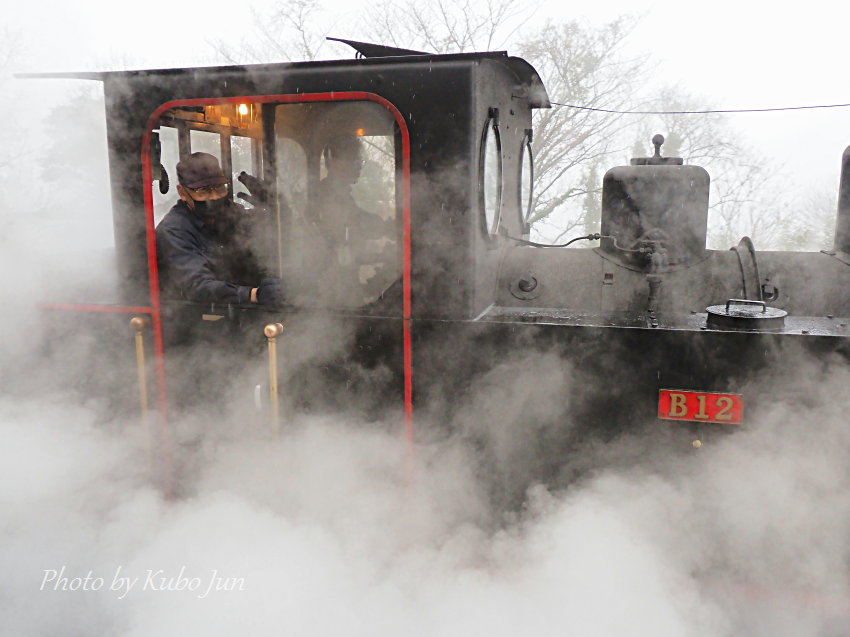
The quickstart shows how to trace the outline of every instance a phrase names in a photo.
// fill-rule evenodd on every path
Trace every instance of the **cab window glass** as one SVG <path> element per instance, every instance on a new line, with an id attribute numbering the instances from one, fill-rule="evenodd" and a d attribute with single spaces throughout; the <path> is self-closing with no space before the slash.
<path id="1" fill-rule="evenodd" d="M 221 146 L 221 139 L 218 133 L 200 130 L 190 130 L 191 152 L 205 152 L 213 155 L 221 161 L 222 157 Z"/>
<path id="2" fill-rule="evenodd" d="M 154 132 L 156 135 L 152 158 L 153 178 L 156 184 L 153 189 L 154 215 L 155 223 L 158 223 L 176 202 L 178 198 L 176 191 L 177 178 L 176 171 L 176 166 L 179 160 L 178 143 L 178 131 L 172 127 L 162 126 Z"/>
<path id="3" fill-rule="evenodd" d="M 397 178 L 396 125 L 385 108 L 370 102 L 281 104 L 274 109 L 277 153 L 277 186 L 282 210 L 289 214 L 287 229 L 281 233 L 282 266 L 296 305 L 317 306 L 361 307 L 382 301 L 401 278 L 401 268 L 397 197 Z"/>
<path id="4" fill-rule="evenodd" d="M 519 208 L 522 221 L 525 227 L 529 222 L 532 210 L 532 203 L 534 172 L 533 163 L 532 145 L 529 133 L 527 133 L 523 140 L 520 153 L 520 169 Z"/>
<path id="5" fill-rule="evenodd" d="M 502 183 L 501 145 L 497 121 L 493 118 L 489 118 L 483 134 L 480 161 L 480 203 L 483 210 L 483 220 L 485 231 L 490 238 L 494 237 L 498 229 L 500 218 Z"/>
<path id="6" fill-rule="evenodd" d="M 257 175 L 258 171 L 255 169 L 254 160 L 254 147 L 251 138 L 237 135 L 230 136 L 231 162 L 231 176 L 232 182 L 235 186 L 239 183 L 238 178 L 241 172 L 245 172 L 251 175 Z"/>
<path id="7" fill-rule="evenodd" d="M 177 106 L 162 114 L 156 138 L 162 147 L 151 144 L 152 188 L 155 194 L 163 171 L 169 175 L 168 193 L 155 196 L 155 222 L 159 222 L 177 201 L 177 162 L 198 151 L 216 156 L 225 175 L 232 181 L 226 197 L 243 207 L 244 217 L 229 220 L 238 226 L 239 254 L 228 255 L 235 267 L 257 261 L 255 271 L 284 279 L 287 304 L 300 307 L 326 307 L 388 313 L 401 312 L 401 233 L 399 204 L 400 138 L 395 120 L 383 106 L 363 101 L 305 103 L 222 103 L 206 105 Z M 263 140 L 268 131 L 273 131 L 274 140 Z"/>
<path id="8" fill-rule="evenodd" d="M 306 223 L 308 192 L 308 174 L 307 155 L 305 149 L 292 138 L 282 137 L 277 140 L 276 149 L 276 181 L 281 200 L 285 202 L 291 214 L 295 215 L 300 223 Z"/>
<path id="9" fill-rule="evenodd" d="M 254 195 L 265 191 L 257 186 L 263 181 L 262 148 L 262 108 L 260 104 L 244 104 L 220 103 L 205 105 L 178 105 L 164 112 L 151 135 L 150 159 L 154 208 L 154 222 L 157 226 L 179 200 L 177 164 L 194 153 L 203 152 L 215 156 L 227 181 L 226 198 L 237 204 L 228 207 L 229 215 L 220 218 L 222 228 L 227 228 L 227 252 L 218 263 L 220 269 L 215 273 L 223 280 L 242 286 L 254 287 L 264 278 L 279 275 L 279 260 L 276 236 L 277 223 L 273 206 L 261 205 L 262 210 L 252 211 L 253 205 L 239 195 L 251 190 L 236 180 L 243 171 L 253 177 Z M 184 298 L 185 292 L 169 273 L 167 265 L 162 271 L 160 281 L 164 298 Z"/>

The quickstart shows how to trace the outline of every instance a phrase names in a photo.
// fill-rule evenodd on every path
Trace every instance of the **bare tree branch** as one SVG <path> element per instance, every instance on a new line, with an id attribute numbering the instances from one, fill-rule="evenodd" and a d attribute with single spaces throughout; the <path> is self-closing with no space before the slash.
<path id="1" fill-rule="evenodd" d="M 413 0 L 386 0 L 374 6 L 368 11 L 364 27 L 370 38 L 375 41 L 388 42 L 398 47 L 425 50 L 436 53 L 450 53 L 480 50 L 491 50 L 504 47 L 535 10 L 525 3 L 508 0 L 486 0 L 482 2 L 467 0 L 455 4 L 442 0 L 432 3 L 424 3 Z"/>
<path id="2" fill-rule="evenodd" d="M 775 177 L 777 167 L 768 167 L 740 142 L 725 115 L 659 115 L 636 120 L 633 116 L 564 107 L 535 111 L 533 144 L 535 179 L 530 215 L 536 240 L 555 242 L 582 225 L 589 233 L 598 222 L 600 201 L 599 175 L 607 168 L 628 159 L 628 153 L 651 154 L 646 144 L 654 132 L 662 131 L 667 138 L 664 151 L 705 167 L 711 174 L 710 242 L 714 245 L 732 245 L 747 233 L 764 248 L 823 240 L 812 238 L 821 234 L 802 225 L 791 213 L 783 183 Z M 651 67 L 647 57 L 626 58 L 622 46 L 639 20 L 628 15 L 596 27 L 580 21 L 547 24 L 516 42 L 518 32 L 535 10 L 528 4 L 508 0 L 458 1 L 379 0 L 367 12 L 362 27 L 368 39 L 399 47 L 443 53 L 506 48 L 509 43 L 539 71 L 553 102 L 610 110 L 703 110 L 706 103 L 675 88 L 663 88 L 651 99 L 640 97 Z M 317 58 L 323 52 L 324 39 L 333 27 L 320 0 L 281 1 L 265 16 L 254 12 L 254 33 L 233 50 L 220 43 L 212 44 L 220 57 L 235 63 Z M 813 199 L 809 206 L 812 228 L 824 219 L 825 202 Z"/>
<path id="3" fill-rule="evenodd" d="M 234 48 L 219 40 L 209 42 L 216 54 L 227 62 L 237 64 L 250 62 L 261 63 L 276 60 L 314 60 L 319 58 L 326 45 L 326 37 L 332 31 L 334 23 L 323 21 L 324 11 L 320 0 L 291 0 L 285 3 L 281 2 L 274 7 L 268 15 L 262 15 L 252 8 L 253 28 L 253 35 L 242 40 L 239 46 Z"/>

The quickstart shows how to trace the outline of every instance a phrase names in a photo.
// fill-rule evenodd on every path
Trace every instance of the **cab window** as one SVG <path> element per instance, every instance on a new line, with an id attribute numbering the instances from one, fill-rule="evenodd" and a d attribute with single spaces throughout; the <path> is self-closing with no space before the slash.
<path id="1" fill-rule="evenodd" d="M 400 169 L 399 134 L 394 119 L 384 107 L 368 101 L 296 103 L 234 103 L 172 108 L 162 116 L 152 142 L 152 159 L 155 220 L 159 221 L 176 202 L 176 162 L 198 150 L 214 155 L 231 181 L 228 196 L 252 214 L 253 200 L 240 177 L 244 172 L 260 181 L 267 196 L 256 216 L 264 217 L 263 230 L 250 237 L 250 249 L 266 273 L 284 279 L 289 304 L 300 307 L 368 308 L 383 303 L 381 312 L 400 312 L 401 232 L 398 190 Z"/>
<path id="2" fill-rule="evenodd" d="M 401 279 L 399 212 L 397 202 L 397 138 L 395 122 L 385 108 L 371 102 L 280 104 L 275 109 L 277 160 L 276 182 L 282 201 L 282 219 L 286 228 L 281 234 L 282 267 L 285 272 L 296 274 L 290 287 L 298 305 L 360 307 L 381 301 Z"/>

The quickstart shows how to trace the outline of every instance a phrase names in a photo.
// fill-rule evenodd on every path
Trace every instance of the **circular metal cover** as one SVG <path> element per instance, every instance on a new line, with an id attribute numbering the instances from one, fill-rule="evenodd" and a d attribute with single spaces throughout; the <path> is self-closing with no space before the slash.
<path id="1" fill-rule="evenodd" d="M 716 329 L 761 330 L 782 329 L 784 325 L 784 318 L 788 313 L 783 310 L 766 306 L 763 302 L 744 299 L 730 299 L 723 305 L 710 306 L 706 309 L 708 317 L 707 322 L 708 327 Z"/>
<path id="2" fill-rule="evenodd" d="M 514 297 L 521 300 L 533 300 L 540 296 L 544 285 L 535 277 L 533 273 L 530 272 L 516 280 L 509 281 L 509 290 Z"/>

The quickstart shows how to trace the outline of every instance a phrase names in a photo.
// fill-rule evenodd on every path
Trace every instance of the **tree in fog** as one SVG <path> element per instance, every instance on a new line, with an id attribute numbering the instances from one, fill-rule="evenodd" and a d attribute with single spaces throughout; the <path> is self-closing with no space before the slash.
<path id="1" fill-rule="evenodd" d="M 11 72 L 12 65 L 16 48 L 8 28 L 3 31 L 3 38 L 0 42 L 0 92 L 6 96 L 9 92 L 7 85 L 10 81 L 9 76 Z M 9 153 L 0 153 L 0 171 L 5 175 L 6 171 L 12 160 L 12 155 Z M 4 148 L 10 148 L 8 136 L 14 129 L 6 125 L 0 133 L 0 141 L 4 141 Z M 0 186 L 5 185 L 0 180 Z"/>
<path id="2" fill-rule="evenodd" d="M 633 93 L 645 72 L 644 59 L 621 59 L 620 46 L 636 22 L 631 18 L 620 18 L 597 28 L 575 21 L 547 25 L 527 36 L 519 32 L 534 12 L 528 5 L 506 0 L 422 3 L 411 0 L 385 0 L 368 9 L 361 28 L 367 39 L 398 47 L 437 53 L 493 50 L 512 46 L 539 70 L 552 101 L 616 110 L 635 105 Z M 531 221 L 547 223 L 555 213 L 574 204 L 579 209 L 589 192 L 588 175 L 598 174 L 616 148 L 623 121 L 620 115 L 561 107 L 536 111 L 534 123 L 535 187 L 533 195 Z M 319 0 L 300 0 L 297 11 L 288 14 L 283 3 L 277 4 L 267 16 L 255 15 L 255 35 L 236 49 L 215 42 L 216 53 L 231 62 L 314 59 L 320 51 L 319 44 L 332 27 L 321 26 L 315 18 L 322 12 Z M 585 225 L 585 219 L 560 215 L 552 239 Z"/>
<path id="3" fill-rule="evenodd" d="M 237 47 L 233 47 L 220 40 L 210 42 L 217 57 L 227 63 L 241 64 L 248 63 L 266 63 L 274 61 L 310 61 L 318 59 L 326 52 L 327 44 L 326 37 L 331 34 L 334 22 L 327 22 L 328 15 L 319 0 L 290 0 L 277 2 L 268 14 L 261 14 L 251 6 L 252 28 L 249 36 L 243 39 Z"/>
<path id="4" fill-rule="evenodd" d="M 546 87 L 554 108 L 535 110 L 533 150 L 535 179 L 529 218 L 536 239 L 556 243 L 567 235 L 598 224 L 599 212 L 591 203 L 600 199 L 598 177 L 610 163 L 611 156 L 621 150 L 623 128 L 626 124 L 622 115 L 589 109 L 621 110 L 641 104 L 635 97 L 638 87 L 647 75 L 647 60 L 624 58 L 620 50 L 636 23 L 636 18 L 624 16 L 597 27 L 575 20 L 559 23 L 548 23 L 533 32 L 520 31 L 533 12 L 527 5 L 506 0 L 452 4 L 444 2 L 420 3 L 410 0 L 386 0 L 369 12 L 371 38 L 400 47 L 439 53 L 492 50 L 511 47 L 536 68 Z M 586 108 L 573 108 L 559 104 L 578 105 Z"/>
<path id="5" fill-rule="evenodd" d="M 534 139 L 535 183 L 530 221 L 537 224 L 537 238 L 557 242 L 572 232 L 584 231 L 599 214 L 588 203 L 599 199 L 600 176 L 611 164 L 614 155 L 622 152 L 625 128 L 630 124 L 621 114 L 603 112 L 607 110 L 624 110 L 641 105 L 636 97 L 640 84 L 646 77 L 646 59 L 623 59 L 619 49 L 635 24 L 633 18 L 621 17 L 600 27 L 592 28 L 575 21 L 558 24 L 550 24 L 518 43 L 518 53 L 534 65 L 546 85 L 553 108 L 536 110 L 534 118 Z"/>
<path id="6" fill-rule="evenodd" d="M 646 88 L 651 68 L 649 57 L 625 58 L 622 48 L 637 21 L 632 17 L 620 17 L 598 27 L 574 20 L 528 29 L 524 27 L 534 12 L 527 4 L 501 0 L 421 3 L 414 0 L 383 0 L 368 8 L 357 30 L 366 35 L 355 37 L 403 48 L 439 53 L 509 49 L 528 60 L 540 73 L 554 107 L 536 110 L 534 116 L 535 183 L 532 202 L 533 239 L 554 243 L 570 236 L 598 231 L 601 176 L 612 166 L 627 164 L 630 156 L 651 154 L 650 137 L 660 131 L 666 136 L 665 156 L 682 156 L 686 163 L 702 165 L 712 175 L 709 244 L 724 248 L 737 243 L 744 234 L 750 235 L 761 249 L 785 247 L 799 231 L 781 177 L 741 141 L 726 117 L 719 114 L 649 116 L 606 112 L 646 110 L 687 111 L 708 109 L 705 101 L 669 88 L 651 92 Z M 265 16 L 254 12 L 254 35 L 236 48 L 214 43 L 218 56 L 230 62 L 266 62 L 274 60 L 310 60 L 338 53 L 339 44 L 325 44 L 326 35 L 345 35 L 352 25 L 332 23 L 319 0 L 298 0 L 293 4 L 278 2 Z"/>
<path id="7" fill-rule="evenodd" d="M 722 250 L 737 244 L 744 235 L 750 236 L 757 249 L 781 249 L 794 222 L 793 212 L 788 205 L 789 198 L 780 172 L 764 158 L 746 145 L 741 135 L 731 124 L 727 115 L 720 113 L 686 113 L 690 111 L 711 110 L 705 99 L 686 94 L 677 89 L 664 88 L 650 105 L 650 110 L 667 111 L 666 114 L 647 116 L 641 120 L 634 153 L 643 156 L 651 155 L 654 150 L 649 142 L 653 133 L 663 131 L 666 139 L 661 154 L 671 157 L 683 157 L 686 163 L 706 168 L 711 178 L 711 194 L 709 202 L 709 245 Z"/>
<path id="8" fill-rule="evenodd" d="M 612 154 L 617 151 L 623 120 L 621 115 L 588 109 L 622 110 L 637 103 L 634 97 L 638 85 L 646 75 L 646 60 L 622 58 L 621 47 L 637 21 L 631 17 L 621 17 L 596 28 L 575 20 L 559 23 L 549 23 L 530 33 L 519 31 L 533 12 L 526 6 L 505 0 L 451 4 L 444 2 L 418 3 L 413 0 L 386 0 L 370 12 L 371 37 L 401 47 L 441 53 L 489 50 L 512 47 L 535 67 L 546 85 L 553 109 L 535 109 L 533 150 L 535 177 L 529 222 L 533 224 L 536 239 L 557 242 L 570 233 L 591 225 L 600 215 L 588 203 L 599 198 L 599 186 L 589 179 L 599 174 Z M 569 104 L 587 107 L 580 109 L 557 105 Z"/>
<path id="9" fill-rule="evenodd" d="M 531 33 L 518 31 L 531 13 L 526 6 L 505 0 L 451 5 L 445 2 L 419 3 L 414 0 L 385 0 L 370 11 L 367 31 L 374 40 L 405 48 L 444 53 L 512 47 L 537 69 L 547 88 L 553 108 L 534 111 L 534 142 L 535 182 L 530 219 L 535 239 L 556 244 L 571 235 L 599 231 L 601 200 L 601 177 L 610 166 L 628 163 L 630 156 L 652 155 L 650 140 L 655 132 L 665 133 L 665 156 L 682 156 L 687 163 L 704 166 L 713 179 L 709 214 L 709 244 L 723 248 L 734 245 L 747 233 L 761 249 L 795 249 L 802 233 L 780 172 L 746 145 L 724 114 L 709 114 L 644 116 L 603 111 L 709 111 L 707 101 L 669 87 L 649 93 L 645 88 L 652 65 L 648 56 L 627 59 L 621 50 L 638 19 L 625 15 L 595 28 L 576 20 L 548 24 Z M 831 229 L 815 221 L 810 232 L 831 233 Z"/>
<path id="10" fill-rule="evenodd" d="M 838 203 L 837 188 L 832 184 L 826 184 L 819 187 L 813 187 L 801 196 L 802 204 L 795 212 L 794 223 L 784 241 L 787 249 L 796 250 L 830 250 L 833 246 Z"/>
<path id="11" fill-rule="evenodd" d="M 513 43 L 519 30 L 534 12 L 527 3 L 508 0 L 477 0 L 422 2 L 415 0 L 382 0 L 368 9 L 363 31 L 372 39 L 391 46 L 434 53 L 453 53 L 502 49 Z"/>
<path id="12" fill-rule="evenodd" d="M 14 81 L 11 76 L 20 51 L 20 38 L 18 33 L 13 31 L 6 26 L 0 33 L 0 94 L 8 96 L 12 91 L 10 84 Z M 18 145 L 12 143 L 18 134 L 18 127 L 6 125 L 0 129 L 0 139 L 6 149 L 13 148 Z M 7 176 L 7 171 L 14 161 L 14 155 L 8 152 L 0 153 L 0 174 Z M 9 121 L 14 122 L 17 114 L 13 114 Z M 7 107 L 14 107 L 15 101 L 9 104 L 7 99 Z"/>
<path id="13" fill-rule="evenodd" d="M 16 94 L 21 85 L 11 76 L 23 56 L 21 34 L 7 27 L 0 34 L 0 94 L 7 96 L 5 113 L 8 124 L 0 129 L 0 144 L 4 150 L 0 155 L 0 221 L 7 230 L 26 219 L 22 214 L 21 208 L 24 204 L 30 212 L 41 207 L 43 203 L 43 194 L 34 175 L 34 157 L 31 151 L 22 149 L 27 148 L 27 139 L 23 127 L 15 124 L 26 120 L 25 106 Z M 6 232 L 3 236 L 8 237 L 10 233 Z"/>

